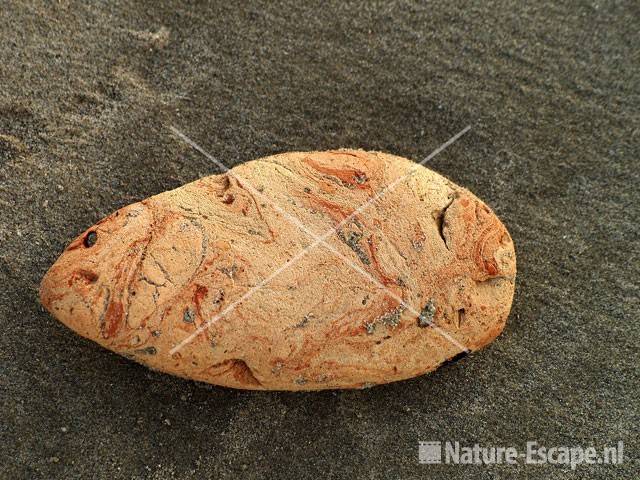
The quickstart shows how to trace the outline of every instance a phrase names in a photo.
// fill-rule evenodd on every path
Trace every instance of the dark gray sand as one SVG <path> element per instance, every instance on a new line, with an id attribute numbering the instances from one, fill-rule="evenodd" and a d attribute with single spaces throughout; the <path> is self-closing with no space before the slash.
<path id="1" fill-rule="evenodd" d="M 0 473 L 2 478 L 406 478 L 632 478 L 638 471 L 639 378 L 638 250 L 640 137 L 639 8 L 636 2 L 569 2 L 525 7 L 513 0 L 472 7 L 462 2 L 425 5 L 409 2 L 314 5 L 285 2 L 232 6 L 225 3 L 185 6 L 177 2 L 60 2 L 3 2 L 0 8 L 0 370 Z M 421 378 L 367 390 L 314 393 L 252 393 L 212 387 L 151 372 L 76 336 L 43 311 L 36 298 L 39 280 L 70 239 L 103 216 L 126 204 L 218 171 L 213 164 L 169 134 L 168 125 L 177 126 L 229 165 L 282 151 L 350 147 L 383 150 L 418 160 L 469 124 L 473 130 L 428 165 L 484 198 L 505 221 L 517 245 L 519 274 L 513 311 L 504 334 L 488 348 Z M 419 439 L 524 448 L 527 439 L 546 445 L 606 446 L 625 441 L 625 464 L 580 466 L 573 472 L 565 466 L 462 466 L 417 464 Z"/>

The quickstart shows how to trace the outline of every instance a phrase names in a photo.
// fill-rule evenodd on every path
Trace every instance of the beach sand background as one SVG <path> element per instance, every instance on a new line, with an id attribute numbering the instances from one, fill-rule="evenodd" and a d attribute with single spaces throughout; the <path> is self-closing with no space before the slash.
<path id="1" fill-rule="evenodd" d="M 630 478 L 638 472 L 639 192 L 640 137 L 639 6 L 636 2 L 546 2 L 528 6 L 509 0 L 470 5 L 466 2 L 249 2 L 240 6 L 225 2 L 3 2 L 0 12 L 0 402 L 0 478 L 309 478 L 545 478 Z M 517 246 L 519 272 L 514 307 L 504 334 L 488 348 L 421 378 L 366 390 L 300 394 L 233 391 L 187 381 L 146 370 L 79 337 L 44 312 L 37 300 L 38 281 L 70 240 L 100 218 L 125 205 L 217 171 L 216 166 L 170 134 L 168 126 L 175 125 L 228 165 L 279 152 L 353 147 L 382 150 L 419 160 L 467 125 L 473 130 L 427 165 L 487 200 L 507 225 Z M 607 446 L 625 441 L 625 463 L 620 466 L 581 466 L 574 472 L 558 466 L 458 466 L 418 465 L 418 440 L 523 447 L 528 439 L 547 445 Z"/>

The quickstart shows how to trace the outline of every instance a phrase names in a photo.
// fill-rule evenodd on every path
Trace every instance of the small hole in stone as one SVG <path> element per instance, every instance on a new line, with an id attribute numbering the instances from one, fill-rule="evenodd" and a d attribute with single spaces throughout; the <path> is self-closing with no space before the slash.
<path id="1" fill-rule="evenodd" d="M 96 244 L 97 240 L 97 234 L 95 231 L 92 231 L 88 232 L 84 239 L 83 243 L 86 248 L 90 248 Z"/>
<path id="2" fill-rule="evenodd" d="M 465 322 L 466 312 L 465 308 L 461 308 L 457 310 L 458 320 L 458 328 L 464 324 Z"/>

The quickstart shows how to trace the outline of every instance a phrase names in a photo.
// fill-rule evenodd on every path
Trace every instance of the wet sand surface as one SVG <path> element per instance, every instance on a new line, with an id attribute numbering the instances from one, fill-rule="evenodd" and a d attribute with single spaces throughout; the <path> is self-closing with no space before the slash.
<path id="1" fill-rule="evenodd" d="M 509 1 L 472 6 L 459 2 L 425 5 L 415 2 L 310 3 L 286 2 L 242 4 L 162 2 L 5 2 L 0 10 L 0 322 L 0 478 L 450 478 L 630 478 L 638 469 L 638 283 L 640 95 L 638 56 L 640 10 L 633 2 L 523 5 Z M 468 124 L 472 131 L 427 164 L 488 202 L 509 228 L 516 244 L 519 271 L 513 311 L 504 333 L 488 348 L 421 378 L 360 391 L 301 393 L 242 392 L 199 384 L 149 371 L 77 336 L 43 311 L 36 297 L 39 280 L 67 243 L 84 229 L 119 207 L 218 171 L 215 165 L 169 133 L 174 124 L 228 166 L 277 152 L 352 147 L 386 151 L 419 160 Z M 625 441 L 624 464 L 580 466 L 574 472 L 562 466 L 462 466 L 417 464 L 419 440 L 519 447 L 532 439 L 545 446 L 576 445 L 603 447 Z"/>

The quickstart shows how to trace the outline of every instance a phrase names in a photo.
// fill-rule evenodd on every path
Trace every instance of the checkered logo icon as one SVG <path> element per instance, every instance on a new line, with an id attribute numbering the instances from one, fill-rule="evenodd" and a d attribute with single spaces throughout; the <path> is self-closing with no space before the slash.
<path id="1" fill-rule="evenodd" d="M 441 456 L 442 456 L 441 443 L 440 441 L 419 441 L 419 464 L 440 464 L 442 459 Z"/>

